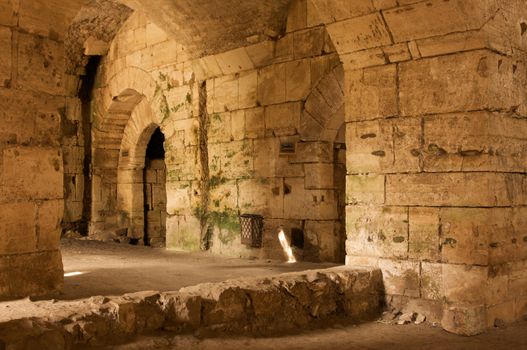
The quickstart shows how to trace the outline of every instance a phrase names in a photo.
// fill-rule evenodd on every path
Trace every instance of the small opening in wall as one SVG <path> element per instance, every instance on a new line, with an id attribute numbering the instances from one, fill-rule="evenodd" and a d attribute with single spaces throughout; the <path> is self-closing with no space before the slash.
<path id="1" fill-rule="evenodd" d="M 291 231 L 291 245 L 298 248 L 303 249 L 304 247 L 304 231 L 301 229 L 296 228 L 292 228 Z"/>
<path id="2" fill-rule="evenodd" d="M 525 22 L 521 22 L 520 25 L 521 30 L 521 34 L 522 36 L 526 34 L 525 33 L 527 32 L 527 23 Z"/>

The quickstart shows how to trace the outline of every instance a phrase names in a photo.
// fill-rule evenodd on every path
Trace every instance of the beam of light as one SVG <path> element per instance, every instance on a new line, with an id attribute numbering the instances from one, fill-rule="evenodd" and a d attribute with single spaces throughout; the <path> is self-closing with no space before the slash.
<path id="1" fill-rule="evenodd" d="M 66 273 L 65 272 L 64 277 L 71 277 L 81 275 L 85 273 L 83 272 L 82 272 L 76 271 L 78 272 L 72 272 Z"/>
<path id="2" fill-rule="evenodd" d="M 282 229 L 279 233 L 278 237 L 284 251 L 288 258 L 288 263 L 296 263 L 296 260 L 292 251 L 292 249 L 287 240 L 285 236 L 285 234 L 283 230 Z"/>

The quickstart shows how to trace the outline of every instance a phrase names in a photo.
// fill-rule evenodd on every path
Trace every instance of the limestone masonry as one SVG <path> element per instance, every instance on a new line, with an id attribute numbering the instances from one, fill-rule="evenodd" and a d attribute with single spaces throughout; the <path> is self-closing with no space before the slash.
<path id="1" fill-rule="evenodd" d="M 342 263 L 351 268 L 364 268 L 383 283 L 373 283 L 387 306 L 419 312 L 451 332 L 468 335 L 480 334 L 497 322 L 514 322 L 527 314 L 527 7 L 524 0 L 154 0 L 0 0 L 0 299 L 46 295 L 62 288 L 63 272 L 59 242 L 62 233 L 73 231 L 98 239 L 188 251 L 208 250 L 212 253 L 236 258 L 285 259 L 277 234 L 282 229 L 298 260 Z M 183 305 L 177 297 L 153 295 L 114 310 L 150 308 L 150 297 L 157 311 L 140 325 L 120 321 L 116 326 L 130 332 L 183 316 L 166 311 Z M 242 321 L 238 289 L 223 292 L 209 313 L 200 317 L 211 324 Z M 258 214 L 264 218 L 263 248 L 250 248 L 240 242 L 239 214 Z M 338 283 L 327 273 L 331 290 L 301 310 L 329 314 L 348 310 Z M 261 319 L 253 303 L 254 326 L 269 327 L 266 309 Z M 252 291 L 274 300 L 274 284 Z M 188 306 L 217 287 L 198 286 L 200 298 L 187 300 Z M 195 328 L 192 311 L 182 326 Z M 74 331 L 84 336 L 90 332 L 82 324 Z M 224 294 L 231 298 L 219 309 Z M 375 304 L 368 295 L 367 306 Z"/>

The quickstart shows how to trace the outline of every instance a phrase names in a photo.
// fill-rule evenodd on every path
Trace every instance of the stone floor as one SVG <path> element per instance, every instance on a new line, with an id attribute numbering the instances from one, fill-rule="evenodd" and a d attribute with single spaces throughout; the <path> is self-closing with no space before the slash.
<path id="1" fill-rule="evenodd" d="M 124 345 L 101 348 L 85 348 L 89 349 L 138 350 L 149 350 L 153 349 L 164 350 L 213 350 L 217 349 L 228 350 L 248 349 L 255 350 L 319 350 L 323 349 L 342 350 L 508 350 L 527 350 L 527 320 L 501 329 L 494 329 L 485 334 L 472 337 L 465 337 L 451 334 L 429 324 L 413 325 L 389 325 L 373 322 L 356 326 L 337 326 L 322 330 L 312 330 L 301 334 L 270 338 L 249 338 L 251 337 L 202 339 L 192 336 L 165 336 L 140 337 L 128 344 Z"/>
<path id="2" fill-rule="evenodd" d="M 147 290 L 166 291 L 176 291 L 183 287 L 209 282 L 220 282 L 232 278 L 269 276 L 283 273 L 331 267 L 335 264 L 318 264 L 301 262 L 293 264 L 267 260 L 251 260 L 220 257 L 205 253 L 188 253 L 145 247 L 122 244 L 68 239 L 63 239 L 61 247 L 65 274 L 65 284 L 63 293 L 55 298 L 63 300 L 70 300 L 99 295 L 116 295 Z"/>

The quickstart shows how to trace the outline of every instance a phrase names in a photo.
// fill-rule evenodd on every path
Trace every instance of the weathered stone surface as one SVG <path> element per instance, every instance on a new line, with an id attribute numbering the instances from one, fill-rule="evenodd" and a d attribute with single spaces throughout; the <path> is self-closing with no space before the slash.
<path id="1" fill-rule="evenodd" d="M 388 175 L 386 185 L 386 204 L 391 205 L 406 205 L 445 206 L 460 206 L 479 207 L 506 206 L 514 204 L 522 204 L 526 201 L 523 186 L 524 176 L 519 174 L 489 173 L 451 173 L 429 174 Z M 510 186 L 513 186 L 514 190 L 510 191 Z"/>
<path id="2" fill-rule="evenodd" d="M 346 120 L 350 121 L 367 120 L 376 118 L 394 116 L 398 113 L 397 80 L 397 70 L 395 65 L 389 65 L 384 67 L 377 67 L 347 72 L 345 81 L 346 85 L 345 91 L 349 100 L 346 105 Z"/>
<path id="3" fill-rule="evenodd" d="M 18 55 L 18 83 L 27 88 L 47 93 L 58 95 L 63 95 L 64 73 L 63 69 L 64 65 L 64 49 L 57 43 L 48 39 L 24 34 L 20 34 L 18 40 L 19 40 Z"/>
<path id="4" fill-rule="evenodd" d="M 514 89 L 510 90 L 502 88 L 510 85 L 512 81 L 512 68 L 507 60 L 489 51 L 481 50 L 404 63 L 400 67 L 400 107 L 402 115 L 416 115 L 499 108 L 503 106 L 513 105 L 518 98 Z M 425 76 L 430 77 L 429 81 L 421 78 Z"/>
<path id="5" fill-rule="evenodd" d="M 63 282 L 63 276 L 61 256 L 58 250 L 37 252 L 15 255 L 4 255 L 0 256 L 0 296 L 3 298 L 24 297 L 32 295 L 40 295 L 58 291 L 62 288 Z M 35 279 L 36 274 L 39 278 Z"/>
<path id="6" fill-rule="evenodd" d="M 525 158 L 523 132 L 527 125 L 522 119 L 510 118 L 500 113 L 475 112 L 430 116 L 424 119 L 424 169 L 429 172 L 444 171 L 490 171 L 505 170 L 513 172 L 524 171 Z M 453 131 L 447 135 L 443 132 L 447 127 Z"/>
<path id="7" fill-rule="evenodd" d="M 346 243 L 346 250 L 349 255 L 408 258 L 408 209 L 403 207 L 395 207 L 355 206 L 346 206 L 346 231 L 348 239 Z"/>
<path id="8" fill-rule="evenodd" d="M 273 65 L 259 70 L 258 77 L 258 101 L 260 105 L 266 105 L 285 102 L 286 98 L 286 64 L 281 64 L 279 65 Z"/>
<path id="9" fill-rule="evenodd" d="M 381 311 L 381 273 L 374 269 L 352 269 L 343 267 L 290 274 L 269 278 L 255 278 L 200 285 L 184 288 L 178 292 L 143 292 L 108 298 L 103 297 L 71 302 L 60 302 L 43 306 L 50 310 L 51 316 L 32 320 L 26 318 L 0 323 L 0 339 L 8 346 L 28 343 L 43 346 L 50 340 L 55 349 L 67 349 L 84 344 L 102 344 L 109 339 L 115 340 L 127 336 L 163 329 L 184 333 L 200 331 L 231 333 L 269 334 L 278 331 L 286 332 L 334 317 L 344 316 L 349 320 L 367 320 L 378 316 Z M 51 332 L 51 338 L 44 334 Z M 15 333 L 13 327 L 19 327 Z"/>
<path id="10" fill-rule="evenodd" d="M 480 334 L 485 331 L 486 323 L 486 316 L 485 309 L 480 306 L 446 306 L 443 312 L 442 325 L 444 329 L 453 333 L 469 336 Z"/>
<path id="11" fill-rule="evenodd" d="M 436 261 L 439 259 L 441 246 L 440 239 L 440 227 L 442 231 L 444 226 L 440 226 L 439 210 L 436 208 L 409 208 L 409 258 L 430 261 Z"/>
<path id="12" fill-rule="evenodd" d="M 0 27 L 0 47 L 5 54 L 2 57 L 0 61 L 0 82 L 2 86 L 10 85 L 11 81 L 12 68 L 11 47 L 11 42 L 12 36 L 10 28 L 4 27 Z"/>
<path id="13" fill-rule="evenodd" d="M 5 197 L 13 199 L 59 199 L 63 197 L 63 188 L 62 163 L 60 151 L 52 148 L 20 147 L 4 149 L 3 156 L 3 164 L 4 166 L 2 179 L 5 183 L 9 183 L 9 187 L 4 189 Z M 24 177 L 19 176 L 22 173 L 27 175 Z"/>
<path id="14" fill-rule="evenodd" d="M 363 173 L 367 172 L 378 173 L 398 173 L 415 172 L 420 169 L 421 127 L 421 120 L 417 118 L 398 118 L 396 119 L 382 119 L 370 121 L 347 123 L 346 135 L 347 143 L 351 146 L 347 152 L 347 173 Z"/>
<path id="15" fill-rule="evenodd" d="M 435 0 L 427 3 L 417 3 L 390 10 L 384 12 L 384 17 L 393 37 L 396 42 L 408 41 L 423 38 L 438 36 L 450 33 L 478 29 L 484 24 L 490 14 L 486 12 L 487 9 L 484 3 L 476 0 L 458 0 L 445 2 L 439 0 Z"/>
<path id="16" fill-rule="evenodd" d="M 390 35 L 380 14 L 374 13 L 372 14 L 343 21 L 328 25 L 327 30 L 332 39 L 337 51 L 341 54 L 357 51 L 364 49 L 391 44 Z"/>

